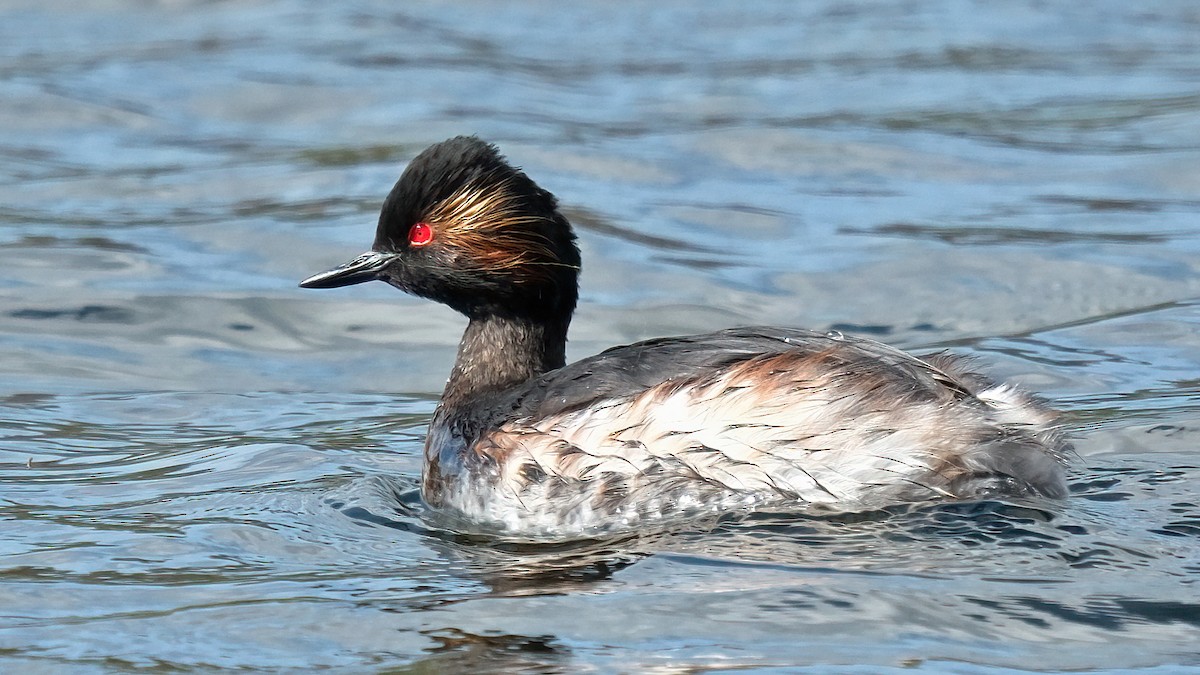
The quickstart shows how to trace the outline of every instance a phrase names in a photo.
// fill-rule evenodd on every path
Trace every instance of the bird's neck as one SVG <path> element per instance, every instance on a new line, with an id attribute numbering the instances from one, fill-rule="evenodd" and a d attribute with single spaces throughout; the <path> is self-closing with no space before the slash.
<path id="1" fill-rule="evenodd" d="M 570 318 L 534 318 L 514 316 L 483 315 L 471 318 L 460 343 L 456 360 L 443 394 L 441 406 L 448 409 L 457 407 L 481 396 L 506 389 L 565 364 L 565 345 Z"/>

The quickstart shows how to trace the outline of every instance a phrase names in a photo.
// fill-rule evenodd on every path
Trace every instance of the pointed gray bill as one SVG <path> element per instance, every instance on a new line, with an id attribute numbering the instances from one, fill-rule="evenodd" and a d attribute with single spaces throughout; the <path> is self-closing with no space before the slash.
<path id="1" fill-rule="evenodd" d="M 379 279 L 394 255 L 395 254 L 370 251 L 349 262 L 334 269 L 314 275 L 302 281 L 299 285 L 304 288 L 335 288 Z"/>

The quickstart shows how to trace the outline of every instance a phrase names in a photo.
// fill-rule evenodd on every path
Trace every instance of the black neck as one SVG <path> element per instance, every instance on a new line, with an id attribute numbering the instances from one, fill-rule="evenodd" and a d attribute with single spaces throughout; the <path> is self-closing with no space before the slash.
<path id="1" fill-rule="evenodd" d="M 565 363 L 565 345 L 570 316 L 563 319 L 533 319 L 526 317 L 489 315 L 471 318 L 460 344 L 455 364 L 444 391 L 441 404 L 443 408 L 455 408 L 483 395 L 509 388 L 550 370 L 562 367 Z"/>

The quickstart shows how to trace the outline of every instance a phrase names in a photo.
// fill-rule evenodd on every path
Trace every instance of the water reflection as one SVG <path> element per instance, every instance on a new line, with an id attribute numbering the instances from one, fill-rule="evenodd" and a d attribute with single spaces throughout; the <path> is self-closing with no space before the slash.
<path id="1" fill-rule="evenodd" d="M 441 629 L 424 633 L 437 645 L 425 650 L 430 654 L 406 668 L 405 672 L 478 672 L 491 671 L 514 672 L 569 672 L 571 649 L 552 635 L 529 636 L 505 634 L 476 635 L 455 629 Z"/>

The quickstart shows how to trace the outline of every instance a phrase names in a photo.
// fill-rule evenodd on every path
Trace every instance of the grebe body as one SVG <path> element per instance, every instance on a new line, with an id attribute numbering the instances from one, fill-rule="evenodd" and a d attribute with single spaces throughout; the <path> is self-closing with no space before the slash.
<path id="1" fill-rule="evenodd" d="M 655 339 L 615 348 L 564 366 L 567 329 L 576 303 L 579 256 L 570 226 L 557 209 L 556 199 L 503 159 L 494 147 L 474 137 L 459 137 L 430 147 L 413 160 L 385 201 L 372 250 L 347 264 L 303 281 L 305 287 L 326 288 L 379 279 L 408 292 L 445 303 L 468 317 L 468 325 L 426 440 L 422 494 L 426 502 L 468 528 L 521 537 L 594 536 L 694 518 L 755 509 L 815 505 L 854 511 L 907 501 L 1004 495 L 1066 496 L 1063 466 L 1068 447 L 1057 427 L 1057 414 L 1031 395 L 973 372 L 963 359 L 944 353 L 918 358 L 872 340 L 786 328 L 736 328 L 709 334 Z"/>

